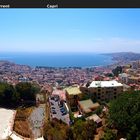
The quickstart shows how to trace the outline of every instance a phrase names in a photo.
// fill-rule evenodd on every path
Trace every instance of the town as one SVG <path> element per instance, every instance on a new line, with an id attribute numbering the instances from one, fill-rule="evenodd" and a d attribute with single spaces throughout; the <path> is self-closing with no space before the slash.
<path id="1" fill-rule="evenodd" d="M 109 110 L 109 102 L 116 99 L 120 96 L 125 92 L 140 91 L 140 60 L 135 61 L 131 61 L 126 64 L 118 65 L 114 64 L 106 66 L 102 66 L 86 68 L 76 67 L 60 68 L 48 67 L 44 67 L 38 66 L 34 68 L 30 67 L 26 65 L 21 65 L 6 61 L 0 61 L 0 82 L 10 84 L 18 90 L 19 84 L 24 87 L 24 84 L 29 83 L 35 85 L 39 88 L 39 92 L 35 94 L 35 101 L 32 97 L 26 101 L 26 97 L 22 97 L 20 101 L 20 105 L 18 108 L 10 109 L 0 108 L 1 119 L 0 120 L 0 139 L 4 139 L 23 140 L 23 139 L 32 140 L 30 139 L 41 140 L 46 139 L 55 140 L 57 136 L 53 136 L 51 132 L 49 133 L 48 127 L 51 130 L 53 123 L 58 125 L 59 129 L 66 127 L 71 127 L 73 135 L 73 139 L 78 140 L 78 135 L 73 129 L 78 122 L 84 120 L 85 125 L 93 124 L 95 132 L 92 132 L 92 135 L 86 136 L 82 134 L 79 137 L 79 139 L 93 139 L 97 140 L 104 139 L 105 132 L 103 131 L 106 124 L 106 116 Z M 62 136 L 55 134 L 59 136 L 58 139 L 69 139 Z M 125 137 L 119 137 L 120 140 L 125 140 Z M 5 116 L 9 116 L 4 120 L 1 118 Z M 60 123 L 62 125 L 61 127 L 56 123 Z M 80 135 L 80 129 L 78 131 L 79 135 Z M 116 132 L 111 132 L 117 135 Z M 20 88 L 19 92 L 20 94 L 21 90 Z"/>

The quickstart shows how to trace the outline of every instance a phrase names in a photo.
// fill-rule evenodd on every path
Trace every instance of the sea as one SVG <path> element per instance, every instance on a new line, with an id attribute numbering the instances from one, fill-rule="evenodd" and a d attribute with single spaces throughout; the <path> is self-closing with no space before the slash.
<path id="1" fill-rule="evenodd" d="M 15 53 L 0 53 L 0 60 L 4 60 L 16 63 L 17 64 L 28 65 L 32 67 L 40 66 L 53 67 L 88 67 L 103 66 L 108 65 L 113 63 L 112 57 L 107 55 L 100 54 L 94 53 L 28 53 L 22 52 L 22 53 L 17 52 Z"/>

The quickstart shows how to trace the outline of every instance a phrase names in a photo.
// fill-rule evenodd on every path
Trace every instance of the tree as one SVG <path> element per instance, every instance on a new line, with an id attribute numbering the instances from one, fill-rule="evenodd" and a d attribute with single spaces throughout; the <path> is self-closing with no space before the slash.
<path id="1" fill-rule="evenodd" d="M 96 126 L 93 120 L 89 120 L 85 121 L 81 120 L 77 120 L 74 125 L 73 125 L 71 129 L 72 129 L 73 137 L 74 140 L 87 140 L 95 138 L 94 137 L 95 132 L 96 130 Z"/>
<path id="2" fill-rule="evenodd" d="M 11 106 L 13 104 L 17 103 L 17 102 L 19 98 L 18 94 L 16 92 L 15 88 L 11 85 L 7 83 L 0 83 L 0 104 L 9 107 L 7 106 Z"/>
<path id="3" fill-rule="evenodd" d="M 22 99 L 26 101 L 30 100 L 31 101 L 35 101 L 36 93 L 38 93 L 40 90 L 39 86 L 35 85 L 36 84 L 26 83 L 19 83 L 14 87 L 13 85 L 3 82 L 1 82 L 0 85 L 0 105 L 4 106 L 5 107 L 18 107 L 16 106 L 20 104 L 19 100 L 20 101 Z"/>
<path id="4" fill-rule="evenodd" d="M 24 101 L 28 100 L 35 101 L 36 93 L 38 93 L 40 89 L 39 88 L 38 86 L 30 83 L 18 83 L 16 86 L 16 90 L 19 94 L 21 99 L 26 100 Z"/>
<path id="5" fill-rule="evenodd" d="M 113 131 L 113 130 L 107 128 L 104 133 L 103 137 L 99 139 L 102 140 L 116 140 L 117 136 L 118 135 L 114 132 Z"/>
<path id="6" fill-rule="evenodd" d="M 94 136 L 96 130 L 96 126 L 93 120 L 90 120 L 84 121 L 80 119 L 74 122 L 76 123 L 70 127 L 65 124 L 64 123 L 57 120 L 58 121 L 54 121 L 54 120 L 50 122 L 50 121 L 45 124 L 44 128 L 43 135 L 46 140 L 91 140 L 95 137 Z"/>
<path id="7" fill-rule="evenodd" d="M 94 137 L 95 132 L 96 134 L 96 126 L 94 121 L 92 120 L 87 120 L 86 123 L 86 132 L 88 135 L 88 139 L 93 139 Z"/>
<path id="8" fill-rule="evenodd" d="M 67 140 L 68 138 L 69 127 L 65 124 L 64 123 L 59 121 L 60 120 L 52 120 L 54 121 L 49 122 L 51 121 L 46 122 L 44 126 L 43 133 L 43 137 L 44 135 L 45 140 Z"/>
<path id="9" fill-rule="evenodd" d="M 120 96 L 115 100 L 110 103 L 109 116 L 109 125 L 112 126 L 117 129 L 125 136 L 129 139 L 134 138 L 132 139 L 137 139 L 139 137 L 140 133 L 140 92 L 134 92 L 134 90 L 131 94 L 129 93 L 125 93 Z"/>
<path id="10" fill-rule="evenodd" d="M 104 106 L 99 106 L 94 112 L 95 114 L 100 115 L 102 113 L 103 107 Z"/>

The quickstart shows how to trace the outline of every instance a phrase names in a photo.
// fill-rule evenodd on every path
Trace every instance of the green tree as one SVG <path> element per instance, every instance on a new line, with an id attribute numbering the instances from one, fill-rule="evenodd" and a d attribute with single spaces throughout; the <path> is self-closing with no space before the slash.
<path id="1" fill-rule="evenodd" d="M 96 126 L 93 120 L 89 120 L 85 121 L 81 120 L 77 120 L 73 126 L 72 125 L 73 139 L 76 140 L 87 140 L 95 138 L 94 137 L 95 132 L 96 130 Z"/>
<path id="2" fill-rule="evenodd" d="M 113 130 L 107 128 L 104 133 L 103 137 L 99 139 L 102 140 L 116 140 L 117 136 L 118 135 L 114 132 L 113 131 Z"/>
<path id="3" fill-rule="evenodd" d="M 17 102 L 19 98 L 19 97 L 14 87 L 11 85 L 7 83 L 0 83 L 0 104 L 9 107 L 7 106 L 11 106 L 11 104 L 13 104 L 17 103 Z"/>
<path id="4" fill-rule="evenodd" d="M 65 124 L 57 120 L 51 122 L 50 121 L 46 122 L 46 124 L 44 126 L 43 133 L 43 137 L 44 135 L 45 140 L 64 140 L 68 139 L 68 137 L 69 127 Z"/>
<path id="5" fill-rule="evenodd" d="M 140 135 L 140 92 L 134 92 L 134 91 L 131 93 L 125 93 L 123 94 L 115 100 L 110 103 L 109 116 L 108 121 L 109 119 L 109 125 L 117 129 L 129 139 L 134 138 L 132 139 L 137 139 Z"/>
<path id="6" fill-rule="evenodd" d="M 102 105 L 98 107 L 94 112 L 95 114 L 100 115 L 102 113 L 103 107 Z"/>
<path id="7" fill-rule="evenodd" d="M 24 101 L 29 100 L 34 101 L 35 100 L 35 96 L 37 92 L 38 93 L 40 89 L 39 88 L 38 86 L 30 83 L 18 83 L 16 86 L 16 90 L 19 94 L 21 99 L 26 100 Z"/>

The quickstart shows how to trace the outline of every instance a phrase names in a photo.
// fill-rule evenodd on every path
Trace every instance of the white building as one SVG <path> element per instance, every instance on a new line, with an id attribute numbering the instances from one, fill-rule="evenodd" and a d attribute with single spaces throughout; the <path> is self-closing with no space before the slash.
<path id="1" fill-rule="evenodd" d="M 103 101 L 108 101 L 115 98 L 120 94 L 123 92 L 123 86 L 122 84 L 117 82 L 118 81 L 112 80 L 114 81 L 94 81 L 87 87 L 80 87 L 80 88 L 83 93 L 87 93 L 91 98 Z"/>
<path id="2" fill-rule="evenodd" d="M 119 74 L 119 78 L 123 84 L 124 83 L 127 84 L 128 83 L 128 79 L 129 75 L 126 73 L 121 73 L 123 74 Z"/>

